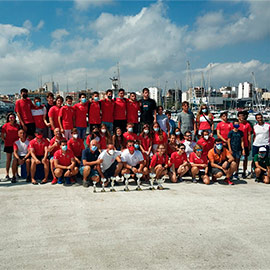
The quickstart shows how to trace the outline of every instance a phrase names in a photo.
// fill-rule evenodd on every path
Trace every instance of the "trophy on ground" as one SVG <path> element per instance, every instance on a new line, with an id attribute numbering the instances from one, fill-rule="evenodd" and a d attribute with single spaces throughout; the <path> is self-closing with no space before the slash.
<path id="1" fill-rule="evenodd" d="M 131 175 L 129 174 L 124 174 L 125 182 L 125 186 L 124 191 L 129 191 L 128 182 L 129 184 L 129 179 Z"/>
<path id="2" fill-rule="evenodd" d="M 93 192 L 96 193 L 97 192 L 96 187 L 97 182 L 93 180 Z"/>
<path id="3" fill-rule="evenodd" d="M 102 189 L 101 192 L 106 192 L 105 187 L 106 178 L 101 178 L 102 185 Z"/>
<path id="4" fill-rule="evenodd" d="M 116 177 L 112 177 L 110 178 L 111 180 L 111 186 L 110 191 L 112 192 L 116 192 L 115 188 L 114 187 L 114 183 L 116 179 Z"/>
<path id="5" fill-rule="evenodd" d="M 170 178 L 166 175 L 164 175 L 164 176 L 157 180 L 158 184 L 158 185 L 157 189 L 162 190 L 165 188 L 161 185 L 168 179 Z"/>
<path id="6" fill-rule="evenodd" d="M 137 185 L 136 190 L 138 191 L 142 191 L 142 188 L 140 186 L 141 182 L 140 179 L 142 178 L 143 174 L 141 173 L 136 173 L 137 181 Z"/>
<path id="7" fill-rule="evenodd" d="M 155 188 L 153 184 L 154 183 L 154 179 L 156 176 L 156 174 L 155 173 L 151 173 L 149 174 L 150 178 L 150 185 L 149 189 L 151 190 L 155 190 Z"/>
<path id="8" fill-rule="evenodd" d="M 123 177 L 121 177 L 117 175 L 115 178 L 115 181 L 118 182 L 123 182 Z"/>

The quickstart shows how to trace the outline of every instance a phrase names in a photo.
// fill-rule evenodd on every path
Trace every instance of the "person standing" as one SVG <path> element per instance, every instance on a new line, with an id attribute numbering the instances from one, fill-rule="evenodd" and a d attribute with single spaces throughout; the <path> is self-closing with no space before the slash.
<path id="1" fill-rule="evenodd" d="M 138 123 L 138 113 L 140 110 L 140 105 L 136 98 L 136 93 L 134 92 L 133 91 L 130 95 L 129 99 L 127 101 L 127 123 L 131 123 L 134 125 L 133 128 L 133 132 L 136 134 L 138 134 L 138 128 L 139 130 Z"/>
<path id="2" fill-rule="evenodd" d="M 47 133 L 47 128 L 45 123 L 46 117 L 46 109 L 44 105 L 41 105 L 41 101 L 40 97 L 35 97 L 34 100 L 34 108 L 31 109 L 31 112 L 33 116 L 36 128 L 41 129 L 43 133 L 44 138 L 45 137 Z"/>
<path id="3" fill-rule="evenodd" d="M 34 137 L 35 127 L 34 119 L 30 110 L 34 108 L 34 106 L 32 102 L 28 97 L 28 90 L 24 88 L 20 90 L 21 95 L 21 99 L 17 100 L 15 104 L 15 112 L 16 112 L 20 122 L 20 124 L 31 140 Z"/>
<path id="4" fill-rule="evenodd" d="M 219 138 L 224 142 L 224 146 L 227 146 L 228 142 L 228 136 L 229 132 L 233 129 L 233 125 L 229 122 L 228 121 L 228 112 L 226 111 L 220 113 L 220 117 L 222 121 L 218 123 L 216 127 L 217 133 L 218 138 Z"/>
<path id="5" fill-rule="evenodd" d="M 118 97 L 114 99 L 115 104 L 114 109 L 114 131 L 116 127 L 120 127 L 122 131 L 122 133 L 124 133 L 126 129 L 127 119 L 127 101 L 125 97 L 124 99 L 125 91 L 124 89 L 119 89 L 118 96 Z"/>
<path id="6" fill-rule="evenodd" d="M 206 130 L 210 131 L 209 132 L 209 135 L 213 135 L 214 134 L 214 130 L 213 115 L 209 113 L 209 110 L 206 104 L 202 104 L 200 107 L 200 108 L 196 117 L 196 121 L 197 125 L 198 135 L 201 136 L 203 131 Z"/>
<path id="7" fill-rule="evenodd" d="M 196 133 L 196 124 L 194 120 L 195 118 L 193 112 L 192 113 L 189 109 L 189 102 L 185 101 L 183 102 L 182 103 L 182 110 L 179 114 L 177 120 L 178 124 L 178 128 L 180 129 L 182 136 L 188 131 L 192 133 L 193 137 L 193 139 Z"/>
<path id="8" fill-rule="evenodd" d="M 100 101 L 101 103 L 101 119 L 102 123 L 106 125 L 110 133 L 112 134 L 114 129 L 113 128 L 114 117 L 113 119 L 114 112 L 114 108 L 115 104 L 113 99 L 111 98 L 113 97 L 112 95 L 113 93 L 111 89 L 108 89 L 106 92 L 106 98 Z"/>
<path id="9" fill-rule="evenodd" d="M 171 118 L 171 111 L 167 110 L 165 113 L 166 117 L 167 116 L 169 120 L 170 129 L 169 131 L 170 135 L 174 134 L 176 126 L 176 124 L 174 120 L 172 119 Z"/>
<path id="10" fill-rule="evenodd" d="M 60 128 L 58 118 L 60 110 L 62 106 L 64 100 L 62 96 L 57 96 L 56 99 L 56 105 L 51 107 L 48 114 L 49 117 L 50 125 L 52 132 L 53 132 L 55 128 Z"/>
<path id="11" fill-rule="evenodd" d="M 153 123 L 157 121 L 156 115 L 157 111 L 156 112 L 157 107 L 156 105 L 156 101 L 150 98 L 149 95 L 149 90 L 148 88 L 144 88 L 142 92 L 143 92 L 143 98 L 139 101 L 140 105 L 140 109 L 141 113 L 140 118 L 140 133 L 143 129 L 143 127 L 146 123 L 147 124 L 151 127 L 153 124 Z"/>
<path id="12" fill-rule="evenodd" d="M 156 116 L 158 124 L 159 122 L 160 127 L 167 135 L 169 138 L 170 130 L 169 120 L 168 117 L 164 114 L 163 113 L 163 108 L 162 106 L 158 106 L 157 109 L 157 114 Z"/>
<path id="13" fill-rule="evenodd" d="M 90 127 L 90 134 L 92 131 L 94 126 L 100 128 L 101 124 L 101 104 L 99 100 L 99 93 L 95 91 L 92 96 L 92 100 L 89 104 L 89 111 L 88 116 Z"/>
<path id="14" fill-rule="evenodd" d="M 53 93 L 49 92 L 46 97 L 47 101 L 46 105 L 45 103 L 46 112 L 46 116 L 44 120 L 46 127 L 47 125 L 45 136 L 43 137 L 51 139 L 53 136 L 53 134 L 50 127 L 51 127 L 51 125 L 50 123 L 48 114 L 51 107 L 55 106 L 54 97 Z"/>

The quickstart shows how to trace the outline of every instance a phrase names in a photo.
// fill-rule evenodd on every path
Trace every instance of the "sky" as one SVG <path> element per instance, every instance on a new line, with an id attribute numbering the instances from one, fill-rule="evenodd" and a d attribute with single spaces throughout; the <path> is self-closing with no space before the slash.
<path id="1" fill-rule="evenodd" d="M 62 91 L 82 90 L 86 87 L 101 91 L 111 87 L 110 77 L 117 75 L 117 64 L 119 62 L 121 86 L 129 91 L 140 91 L 145 87 L 156 86 L 167 88 L 181 87 L 184 91 L 189 86 L 211 86 L 216 88 L 229 85 L 233 86 L 245 81 L 254 82 L 253 71 L 257 87 L 270 87 L 270 1 L 244 1 L 240 0 L 230 1 L 133 1 L 129 0 L 123 1 L 109 0 L 105 1 L 91 0 L 57 1 L 0 1 L 0 94 L 19 92 L 20 88 L 36 89 L 43 83 L 53 80 L 59 84 Z M 187 72 L 187 60 L 190 64 L 190 72 Z"/>

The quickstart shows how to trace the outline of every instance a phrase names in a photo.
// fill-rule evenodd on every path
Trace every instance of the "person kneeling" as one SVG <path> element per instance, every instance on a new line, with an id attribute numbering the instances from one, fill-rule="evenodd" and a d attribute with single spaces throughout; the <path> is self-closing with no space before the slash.
<path id="1" fill-rule="evenodd" d="M 181 143 L 179 146 L 179 148 L 178 152 L 176 152 L 172 153 L 170 161 L 171 169 L 171 181 L 174 183 L 178 182 L 177 181 L 178 176 L 179 178 L 179 180 L 182 181 L 182 176 L 183 176 L 189 171 L 190 167 L 190 165 L 187 158 L 187 154 L 185 152 L 185 145 Z"/>
<path id="2" fill-rule="evenodd" d="M 203 149 L 201 145 L 196 144 L 192 153 L 190 153 L 189 159 L 191 166 L 192 181 L 195 183 L 197 183 L 196 176 L 199 175 L 199 179 L 201 179 L 206 185 L 210 184 L 210 179 L 208 175 L 208 161 L 206 156 L 202 154 Z"/>
<path id="3" fill-rule="evenodd" d="M 230 185 L 234 185 L 234 183 L 230 180 L 233 174 L 237 169 L 237 165 L 233 157 L 230 153 L 226 148 L 223 148 L 223 142 L 220 138 L 215 140 L 214 148 L 210 150 L 208 154 L 208 158 L 210 162 L 212 175 L 212 180 L 216 181 L 216 178 L 219 178 L 223 176 L 221 175 L 226 175 L 225 182 Z"/>
<path id="4" fill-rule="evenodd" d="M 72 151 L 68 149 L 67 148 L 67 141 L 65 140 L 61 140 L 60 143 L 60 149 L 55 152 L 54 155 L 54 164 L 55 168 L 54 173 L 55 175 L 58 179 L 58 184 L 62 184 L 63 180 L 63 176 L 65 181 L 65 185 L 71 185 L 71 177 L 77 175 L 78 171 L 78 168 L 74 166 L 76 164 L 74 155 Z"/>
<path id="5" fill-rule="evenodd" d="M 269 184 L 270 178 L 270 160 L 268 156 L 267 155 L 267 149 L 264 147 L 260 147 L 259 149 L 259 153 L 254 156 L 255 170 L 256 177 L 255 181 L 258 182 L 262 181 L 266 184 Z"/>

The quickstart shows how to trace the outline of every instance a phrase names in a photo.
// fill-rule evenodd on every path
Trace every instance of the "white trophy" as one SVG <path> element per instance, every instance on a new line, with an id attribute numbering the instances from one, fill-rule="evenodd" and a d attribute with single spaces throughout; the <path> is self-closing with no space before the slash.
<path id="1" fill-rule="evenodd" d="M 158 184 L 158 185 L 157 189 L 162 190 L 165 188 L 161 185 L 169 178 L 167 175 L 164 175 L 163 177 L 157 180 Z"/>
<path id="2" fill-rule="evenodd" d="M 153 190 L 155 190 L 155 187 L 153 186 L 154 180 L 155 176 L 156 178 L 156 174 L 155 173 L 151 173 L 149 174 L 150 178 L 150 188 L 148 189 Z"/>
<path id="3" fill-rule="evenodd" d="M 141 173 L 136 173 L 137 181 L 137 186 L 136 190 L 141 191 L 142 191 L 142 188 L 140 186 L 141 183 L 140 179 L 142 178 L 143 174 Z"/>
<path id="4" fill-rule="evenodd" d="M 102 189 L 101 192 L 106 192 L 105 187 L 106 178 L 101 178 L 102 185 Z"/>
<path id="5" fill-rule="evenodd" d="M 110 178 L 111 180 L 111 186 L 110 191 L 112 192 L 116 192 L 115 188 L 114 187 L 114 182 L 116 181 L 116 177 L 112 177 Z"/>
<path id="6" fill-rule="evenodd" d="M 115 178 L 115 181 L 118 182 L 123 182 L 123 177 L 121 177 L 117 175 Z"/>
<path id="7" fill-rule="evenodd" d="M 130 176 L 132 175 L 129 174 L 124 174 L 125 182 L 125 186 L 124 191 L 129 191 L 128 185 Z"/>
<path id="8" fill-rule="evenodd" d="M 96 193 L 97 192 L 96 188 L 96 184 L 97 182 L 93 180 L 93 192 Z"/>

